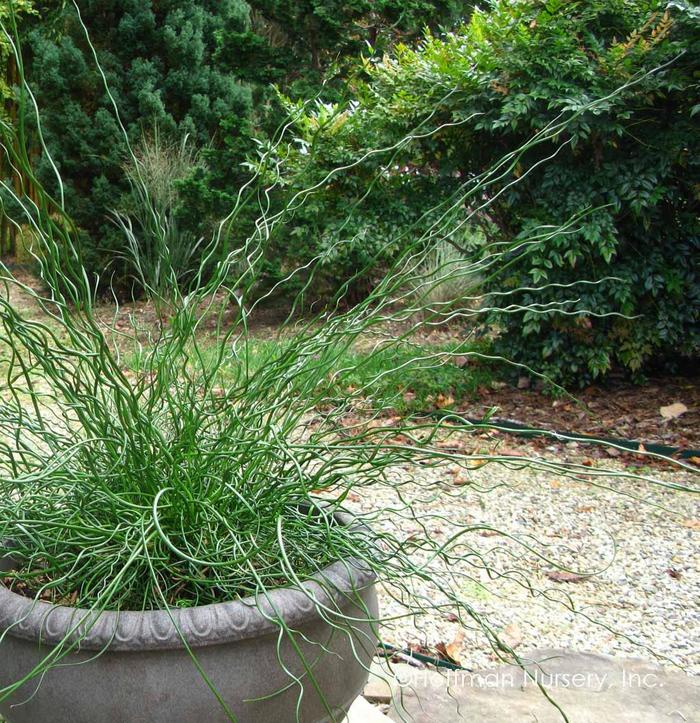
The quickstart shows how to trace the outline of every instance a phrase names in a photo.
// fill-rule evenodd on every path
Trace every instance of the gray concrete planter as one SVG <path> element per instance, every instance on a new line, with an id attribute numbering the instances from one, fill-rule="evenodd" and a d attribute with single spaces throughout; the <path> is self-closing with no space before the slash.
<path id="1" fill-rule="evenodd" d="M 366 614 L 376 618 L 377 604 L 373 575 L 358 565 L 343 561 L 332 564 L 304 585 L 306 590 L 282 589 L 270 592 L 267 599 L 258 598 L 171 611 L 129 612 L 104 612 L 98 615 L 85 610 L 37 602 L 0 587 L 0 688 L 20 679 L 67 637 L 78 646 L 37 684 L 38 679 L 20 689 L 11 699 L 0 704 L 0 714 L 12 723 L 213 723 L 229 720 L 193 664 L 182 638 L 240 723 L 293 723 L 300 689 L 283 670 L 277 655 L 293 674 L 305 681 L 300 706 L 301 723 L 340 720 L 367 681 L 367 673 L 357 656 L 368 666 L 377 644 Z M 277 614 L 298 634 L 295 638 L 333 715 L 327 710 L 287 637 L 279 635 L 280 627 L 271 620 Z M 358 621 L 335 620 L 341 631 L 322 618 L 314 600 Z M 3 558 L 0 563 L 6 570 L 10 560 Z M 250 701 L 277 693 L 265 701 Z"/>

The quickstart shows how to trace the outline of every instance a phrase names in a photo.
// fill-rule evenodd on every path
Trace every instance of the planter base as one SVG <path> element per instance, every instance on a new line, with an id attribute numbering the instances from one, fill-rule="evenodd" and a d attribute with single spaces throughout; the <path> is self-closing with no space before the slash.
<path id="1" fill-rule="evenodd" d="M 272 590 L 263 601 L 246 600 L 171 612 L 104 613 L 96 619 L 87 612 L 28 600 L 0 587 L 0 687 L 22 679 L 67 637 L 77 647 L 42 677 L 37 677 L 0 704 L 0 714 L 10 723 L 226 723 L 230 719 L 196 668 L 182 641 L 184 637 L 212 686 L 241 723 L 292 723 L 297 719 L 303 723 L 343 720 L 351 704 L 362 692 L 377 642 L 371 621 L 378 616 L 373 576 L 338 562 L 325 570 L 315 581 L 303 584 L 311 595 L 293 589 Z M 330 625 L 313 600 L 340 613 Z M 293 633 L 293 642 L 271 618 L 279 616 Z M 80 634 L 70 632 L 91 619 Z"/>

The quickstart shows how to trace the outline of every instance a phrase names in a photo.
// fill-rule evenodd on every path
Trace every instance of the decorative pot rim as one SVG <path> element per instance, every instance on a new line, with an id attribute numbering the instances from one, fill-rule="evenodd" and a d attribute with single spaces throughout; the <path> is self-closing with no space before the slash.
<path id="1" fill-rule="evenodd" d="M 141 611 L 97 611 L 60 605 L 25 597 L 11 591 L 0 583 L 0 642 L 5 635 L 53 646 L 66 642 L 81 650 L 132 652 L 205 647 L 260 637 L 280 631 L 279 620 L 294 629 L 319 616 L 318 606 L 326 606 L 335 611 L 359 602 L 361 591 L 374 584 L 376 577 L 369 567 L 352 558 L 335 562 L 314 574 L 299 587 L 278 588 L 237 600 L 187 608 Z M 349 515 L 335 513 L 346 525 Z"/>

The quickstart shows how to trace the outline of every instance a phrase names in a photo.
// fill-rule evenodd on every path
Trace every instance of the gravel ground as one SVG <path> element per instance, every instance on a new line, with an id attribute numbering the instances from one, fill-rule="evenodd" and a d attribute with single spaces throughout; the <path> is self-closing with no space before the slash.
<path id="1" fill-rule="evenodd" d="M 465 598 L 515 650 L 533 648 L 570 648 L 579 651 L 640 657 L 700 674 L 700 551 L 697 544 L 700 515 L 697 496 L 618 478 L 597 479 L 598 484 L 610 485 L 612 490 L 531 468 L 509 469 L 493 463 L 468 473 L 470 484 L 465 484 L 465 473 L 449 465 L 439 469 L 416 466 L 391 470 L 391 483 L 401 482 L 403 498 L 411 503 L 417 522 L 383 519 L 373 523 L 404 537 L 415 534 L 420 522 L 436 540 L 446 540 L 459 525 L 485 523 L 517 538 L 527 536 L 535 549 L 576 570 L 600 572 L 583 580 L 555 581 L 546 575 L 558 572 L 556 566 L 491 530 L 476 530 L 465 537 L 462 559 L 450 569 L 465 576 L 459 584 Z M 403 618 L 383 626 L 383 639 L 402 648 L 411 645 L 453 644 L 450 650 L 467 669 L 482 669 L 498 664 L 482 632 L 455 619 L 447 610 Z M 371 486 L 352 499 L 354 505 L 365 512 L 397 502 L 394 487 Z M 379 592 L 382 617 L 405 614 L 405 609 L 383 589 Z M 414 581 L 414 590 L 434 602 L 442 599 L 432 582 Z M 492 570 L 511 574 L 494 580 L 473 565 L 479 553 Z M 670 482 L 688 482 L 690 475 L 680 472 L 653 472 L 655 478 Z M 428 499 L 424 485 L 442 486 L 444 494 Z M 525 579 L 554 600 L 529 591 L 517 581 Z M 569 597 L 579 613 L 572 612 L 561 603 Z M 425 559 L 425 553 L 416 552 L 415 560 Z M 631 498 L 620 492 L 636 495 L 642 499 Z M 489 491 L 475 491 L 475 484 Z M 521 453 L 533 452 L 522 446 Z"/>

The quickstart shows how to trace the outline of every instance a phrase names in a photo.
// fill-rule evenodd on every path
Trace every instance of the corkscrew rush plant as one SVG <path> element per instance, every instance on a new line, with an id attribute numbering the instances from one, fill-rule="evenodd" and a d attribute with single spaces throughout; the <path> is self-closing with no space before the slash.
<path id="1" fill-rule="evenodd" d="M 464 489 L 498 495 L 498 486 L 480 484 L 474 469 L 487 465 L 541 469 L 591 485 L 609 486 L 644 501 L 639 485 L 694 493 L 696 488 L 647 475 L 498 453 L 466 454 L 448 444 L 457 415 L 440 418 L 390 415 L 394 399 L 379 392 L 382 377 L 409 367 L 436 369 L 457 357 L 482 356 L 469 337 L 449 350 L 426 350 L 350 389 L 347 379 L 388 349 L 412 348 L 415 332 L 497 309 L 509 312 L 508 288 L 475 307 L 479 282 L 502 272 L 519 252 L 576 228 L 578 218 L 559 228 L 543 227 L 480 253 L 463 253 L 424 278 L 425 258 L 437 241 L 451 240 L 457 247 L 469 219 L 489 207 L 485 189 L 520 182 L 512 171 L 529 148 L 539 144 L 566 144 L 566 126 L 584 113 L 604 112 L 608 98 L 600 98 L 556 120 L 481 176 L 466 180 L 458 192 L 402 232 L 406 249 L 363 301 L 349 308 L 344 302 L 350 279 L 331 303 L 310 317 L 292 312 L 262 360 L 248 327 L 265 301 L 283 285 L 312 276 L 320 257 L 292 271 L 268 293 L 255 290 L 270 238 L 301 205 L 318 196 L 343 168 L 330 169 L 325 179 L 291 196 L 280 209 L 274 200 L 284 176 L 285 147 L 291 140 L 293 118 L 259 153 L 252 179 L 239 191 L 237 204 L 198 251 L 198 269 L 184 284 L 165 253 L 152 293 L 165 311 L 156 330 L 107 324 L 99 312 L 92 281 L 81 266 L 77 232 L 66 212 L 58 168 L 55 197 L 37 181 L 28 150 L 29 141 L 41 143 L 41 115 L 26 81 L 16 35 L 8 31 L 23 84 L 17 90 L 18 123 L 2 122 L 3 151 L 16 176 L 30 180 L 38 190 L 34 201 L 5 178 L 2 190 L 22 212 L 15 224 L 31 231 L 32 254 L 40 271 L 41 285 L 28 284 L 1 265 L 0 540 L 10 540 L 17 566 L 5 576 L 6 585 L 35 598 L 94 611 L 176 609 L 254 596 L 263 601 L 274 588 L 290 586 L 314 596 L 302 583 L 334 561 L 354 561 L 372 571 L 406 616 L 418 618 L 449 610 L 467 628 L 478 630 L 500 660 L 522 662 L 464 591 L 481 570 L 494 580 L 505 577 L 555 605 L 575 606 L 567 595 L 532 585 L 526 563 L 529 554 L 561 569 L 575 571 L 570 557 L 540 540 L 534 530 L 511 540 L 515 546 L 506 565 L 496 564 L 478 536 L 490 526 L 460 522 L 445 513 L 419 514 L 416 501 L 443 498 L 447 507 L 458 504 Z M 473 478 L 468 488 L 427 483 L 395 474 L 408 465 L 440 467 L 449 463 Z M 77 642 L 68 638 L 22 679 L 0 690 L 2 701 L 30 681 L 38 688 L 46 671 L 65 663 Z M 404 143 L 441 130 L 430 117 L 398 145 L 361 153 L 354 164 L 377 158 L 389 169 Z M 435 301 L 429 292 L 447 276 L 475 289 L 455 303 Z M 367 512 L 350 501 L 374 487 L 385 489 L 394 502 Z M 303 677 L 287 671 L 300 700 L 316 688 L 313 660 L 307 658 Z M 314 598 L 319 614 L 345 636 L 349 621 L 338 608 Z M 571 303 L 532 305 L 532 312 L 572 314 L 579 284 L 571 284 Z M 141 259 L 139 230 L 120 218 L 136 269 Z M 154 205 L 148 233 L 161 232 L 164 249 L 171 230 Z M 137 185 L 139 162 L 122 125 L 124 152 Z M 246 235 L 238 237 L 239 219 L 253 207 L 258 218 Z M 272 613 L 280 638 L 296 644 L 298 634 Z M 359 358 L 347 355 L 359 341 L 369 342 L 371 351 Z M 352 512 L 358 524 L 336 525 L 337 512 Z M 380 614 L 372 623 L 377 640 L 390 620 Z M 137 373 L 126 370 L 126 355 L 138 355 Z M 361 208 L 363 197 L 348 200 L 348 215 Z M 436 520 L 446 532 L 439 540 L 430 531 Z M 375 638 L 351 642 L 373 650 Z M 163 292 L 163 267 L 173 280 Z M 30 311 L 17 307 L 19 297 L 31 303 Z M 667 460 L 690 474 L 691 465 Z M 608 282 L 604 278 L 580 281 L 582 285 Z M 428 583 L 435 594 L 427 595 L 418 582 Z M 205 676 L 192 650 L 192 665 Z M 477 431 L 493 427 L 486 419 Z"/>

